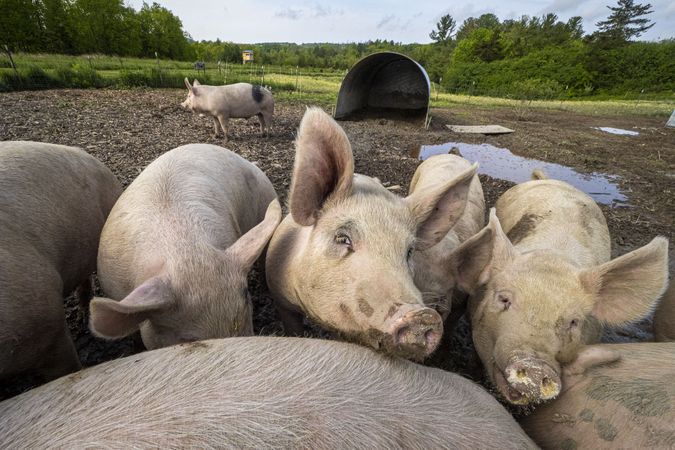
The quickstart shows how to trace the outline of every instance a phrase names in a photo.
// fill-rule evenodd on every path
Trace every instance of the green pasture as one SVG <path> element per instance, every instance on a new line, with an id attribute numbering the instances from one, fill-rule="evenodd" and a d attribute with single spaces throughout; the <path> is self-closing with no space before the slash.
<path id="1" fill-rule="evenodd" d="M 99 55 L 70 56 L 64 55 L 16 53 L 12 56 L 19 72 L 18 78 L 5 53 L 0 56 L 0 91 L 63 88 L 133 88 L 140 87 L 163 88 L 184 88 L 183 80 L 186 76 L 192 81 L 195 77 L 205 84 L 227 84 L 237 82 L 248 82 L 271 87 L 277 100 L 304 103 L 316 103 L 326 106 L 334 105 L 345 71 L 319 68 L 300 68 L 289 66 L 271 66 L 207 63 L 205 71 L 196 71 L 192 62 L 155 59 L 127 58 Z M 593 115 L 632 115 L 669 116 L 675 108 L 675 93 L 658 96 L 650 95 L 627 98 L 568 100 L 537 100 L 500 98 L 450 93 L 434 82 L 432 87 L 431 107 L 451 107 L 457 105 L 469 105 L 488 108 L 539 109 L 551 109 L 564 110 Z"/>

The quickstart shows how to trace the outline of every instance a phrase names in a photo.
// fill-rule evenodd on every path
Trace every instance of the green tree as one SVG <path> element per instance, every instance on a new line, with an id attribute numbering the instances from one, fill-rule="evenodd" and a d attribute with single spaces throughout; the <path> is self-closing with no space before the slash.
<path id="1" fill-rule="evenodd" d="M 72 22 L 69 9 L 70 3 L 63 0 L 43 0 L 44 40 L 44 45 L 42 50 L 53 53 L 74 53 L 76 49 L 74 30 L 74 25 Z"/>
<path id="2" fill-rule="evenodd" d="M 475 29 L 483 28 L 491 30 L 495 30 L 501 28 L 501 23 L 496 15 L 489 13 L 481 15 L 477 18 L 471 17 L 465 20 L 460 27 L 456 35 L 457 41 L 467 38 Z"/>
<path id="3" fill-rule="evenodd" d="M 437 29 L 432 31 L 428 36 L 438 44 L 445 44 L 451 41 L 456 27 L 456 22 L 451 15 L 447 14 L 445 16 L 444 14 L 436 25 Z"/>
<path id="4" fill-rule="evenodd" d="M 634 3 L 634 0 L 619 0 L 616 7 L 607 6 L 612 12 L 607 19 L 596 24 L 599 27 L 600 33 L 607 35 L 612 38 L 627 41 L 634 37 L 638 37 L 650 28 L 654 26 L 650 19 L 642 17 L 653 12 L 649 9 L 653 6 L 650 4 L 643 5 Z"/>
<path id="5" fill-rule="evenodd" d="M 19 50 L 28 51 L 38 51 L 42 49 L 43 39 L 43 26 L 41 18 L 41 2 L 28 0 L 0 0 L 0 45 L 8 45 L 10 49 L 15 51 Z"/>

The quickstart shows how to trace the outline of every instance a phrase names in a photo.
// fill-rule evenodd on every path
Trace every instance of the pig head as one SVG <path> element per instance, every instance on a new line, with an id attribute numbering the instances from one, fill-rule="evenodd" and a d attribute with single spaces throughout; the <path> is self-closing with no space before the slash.
<path id="1" fill-rule="evenodd" d="M 303 313 L 322 326 L 350 340 L 410 359 L 423 359 L 435 350 L 442 335 L 442 319 L 436 311 L 424 305 L 421 294 L 413 282 L 414 265 L 412 257 L 415 251 L 429 248 L 440 241 L 464 210 L 469 186 L 477 168 L 473 165 L 452 180 L 418 191 L 406 198 L 401 198 L 388 191 L 375 179 L 355 174 L 351 146 L 345 133 L 335 121 L 318 108 L 309 108 L 302 120 L 296 144 L 296 156 L 290 198 L 290 214 L 282 222 L 271 239 L 266 261 L 267 282 L 280 310 L 287 332 L 302 333 L 301 320 Z"/>
<path id="2" fill-rule="evenodd" d="M 588 267 L 577 263 L 555 248 L 556 240 L 551 237 L 549 247 L 543 244 L 537 249 L 513 244 L 503 230 L 493 208 L 488 226 L 461 246 L 455 254 L 454 275 L 462 288 L 471 294 L 470 307 L 473 341 L 491 381 L 509 402 L 520 405 L 540 402 L 557 397 L 561 388 L 560 374 L 562 367 L 575 359 L 581 346 L 598 340 L 602 325 L 621 325 L 644 317 L 653 307 L 656 300 L 663 291 L 667 276 L 667 240 L 659 236 L 647 245 L 613 260 Z"/>

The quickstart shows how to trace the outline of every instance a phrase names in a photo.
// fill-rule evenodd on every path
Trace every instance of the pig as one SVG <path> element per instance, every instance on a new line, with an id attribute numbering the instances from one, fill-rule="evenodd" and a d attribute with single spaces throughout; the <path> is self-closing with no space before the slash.
<path id="1" fill-rule="evenodd" d="M 485 203 L 482 187 L 477 175 L 474 176 L 470 183 L 466 206 L 463 213 L 442 240 L 437 244 L 423 251 L 414 252 L 413 258 L 415 283 L 422 293 L 426 306 L 435 307 L 445 321 L 452 310 L 454 318 L 450 321 L 455 322 L 464 307 L 465 297 L 462 293 L 456 292 L 454 279 L 449 275 L 451 271 L 449 265 L 452 260 L 451 255 L 462 243 L 480 231 L 484 227 Z M 448 182 L 470 168 L 471 164 L 464 158 L 450 154 L 434 155 L 424 161 L 417 169 L 410 184 L 409 193 L 425 189 L 433 185 Z"/>
<path id="2" fill-rule="evenodd" d="M 478 385 L 455 374 L 379 354 L 370 349 L 348 343 L 316 339 L 272 337 L 239 337 L 183 344 L 111 361 L 56 380 L 49 384 L 0 403 L 0 448 L 254 448 L 259 449 L 420 448 L 532 449 L 537 448 L 506 410 Z"/>
<path id="3" fill-rule="evenodd" d="M 110 339 L 122 338 L 140 329 L 141 337 L 146 348 L 151 349 L 202 339 L 252 334 L 252 311 L 247 289 L 247 274 L 263 251 L 271 235 L 281 219 L 281 209 L 271 182 L 256 166 L 234 153 L 219 146 L 204 144 L 190 144 L 173 149 L 153 161 L 124 192 L 113 208 L 102 232 L 98 260 L 98 274 L 103 291 L 111 298 L 95 297 L 90 303 L 90 330 L 97 336 Z"/>
<path id="4" fill-rule="evenodd" d="M 0 379 L 28 372 L 44 380 L 49 380 L 79 369 L 80 363 L 66 323 L 63 298 L 77 288 L 81 303 L 85 304 L 91 291 L 90 277 L 95 268 L 100 233 L 108 214 L 122 190 L 121 184 L 104 164 L 81 149 L 67 146 L 27 141 L 0 141 L 0 270 Z"/>
<path id="5" fill-rule="evenodd" d="M 442 239 L 464 211 L 471 181 L 477 169 L 476 165 L 469 167 L 453 179 L 421 189 L 405 198 L 398 197 L 372 178 L 354 173 L 354 163 L 350 144 L 346 134 L 334 120 L 319 108 L 309 108 L 302 119 L 297 136 L 295 162 L 289 199 L 290 214 L 285 217 L 271 239 L 266 259 L 267 286 L 275 300 L 287 334 L 302 334 L 302 313 L 321 326 L 347 339 L 406 358 L 421 360 L 430 355 L 438 345 L 443 329 L 441 317 L 434 309 L 426 307 L 413 279 L 413 252 L 434 246 Z"/>
<path id="6" fill-rule="evenodd" d="M 562 366 L 574 360 L 581 345 L 598 342 L 603 325 L 618 326 L 642 318 L 653 309 L 667 282 L 668 240 L 657 236 L 649 244 L 610 261 L 610 238 L 605 219 L 600 209 L 590 197 L 568 184 L 558 180 L 538 179 L 519 184 L 505 192 L 496 203 L 496 210 L 491 210 L 489 224 L 479 233 L 462 244 L 453 255 L 452 272 L 459 286 L 471 295 L 468 309 L 471 319 L 473 342 L 490 380 L 509 403 L 520 405 L 532 404 L 555 398 L 560 391 L 560 372 Z"/>
<path id="7" fill-rule="evenodd" d="M 563 370 L 563 388 L 558 398 L 549 403 L 537 407 L 533 413 L 521 420 L 521 424 L 527 433 L 543 448 L 580 449 L 604 449 L 615 448 L 636 449 L 653 448 L 670 449 L 675 448 L 675 352 L 675 342 L 663 343 L 644 343 L 610 344 L 591 346 L 581 352 L 575 361 Z M 598 366 L 599 360 L 616 360 L 610 364 Z"/>
<path id="8" fill-rule="evenodd" d="M 185 78 L 185 84 L 188 90 L 188 96 L 181 106 L 195 113 L 212 116 L 214 124 L 214 136 L 218 138 L 218 127 L 222 127 L 225 142 L 227 142 L 228 122 L 229 118 L 249 118 L 256 114 L 260 124 L 261 134 L 267 134 L 272 125 L 274 109 L 274 100 L 271 92 L 263 87 L 246 83 L 237 83 L 229 85 L 217 86 L 201 85 L 196 78 L 191 86 L 189 80 Z"/>
<path id="9" fill-rule="evenodd" d="M 654 315 L 653 326 L 654 337 L 657 342 L 662 342 L 675 341 L 675 282 L 671 281 L 670 286 L 660 301 L 657 307 Z"/>

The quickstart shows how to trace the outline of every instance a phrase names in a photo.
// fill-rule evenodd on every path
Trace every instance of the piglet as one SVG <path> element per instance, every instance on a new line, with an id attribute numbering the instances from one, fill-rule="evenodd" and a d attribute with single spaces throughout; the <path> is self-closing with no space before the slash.
<path id="1" fill-rule="evenodd" d="M 281 211 L 272 183 L 256 166 L 234 153 L 221 147 L 204 144 L 192 144 L 176 148 L 162 155 L 148 166 L 127 189 L 115 205 L 102 232 L 98 261 L 98 274 L 102 288 L 111 298 L 94 298 L 90 305 L 90 328 L 95 335 L 106 338 L 121 338 L 139 329 L 145 346 L 150 349 L 196 340 L 252 334 L 252 311 L 247 289 L 247 274 L 262 252 L 281 218 Z"/>

